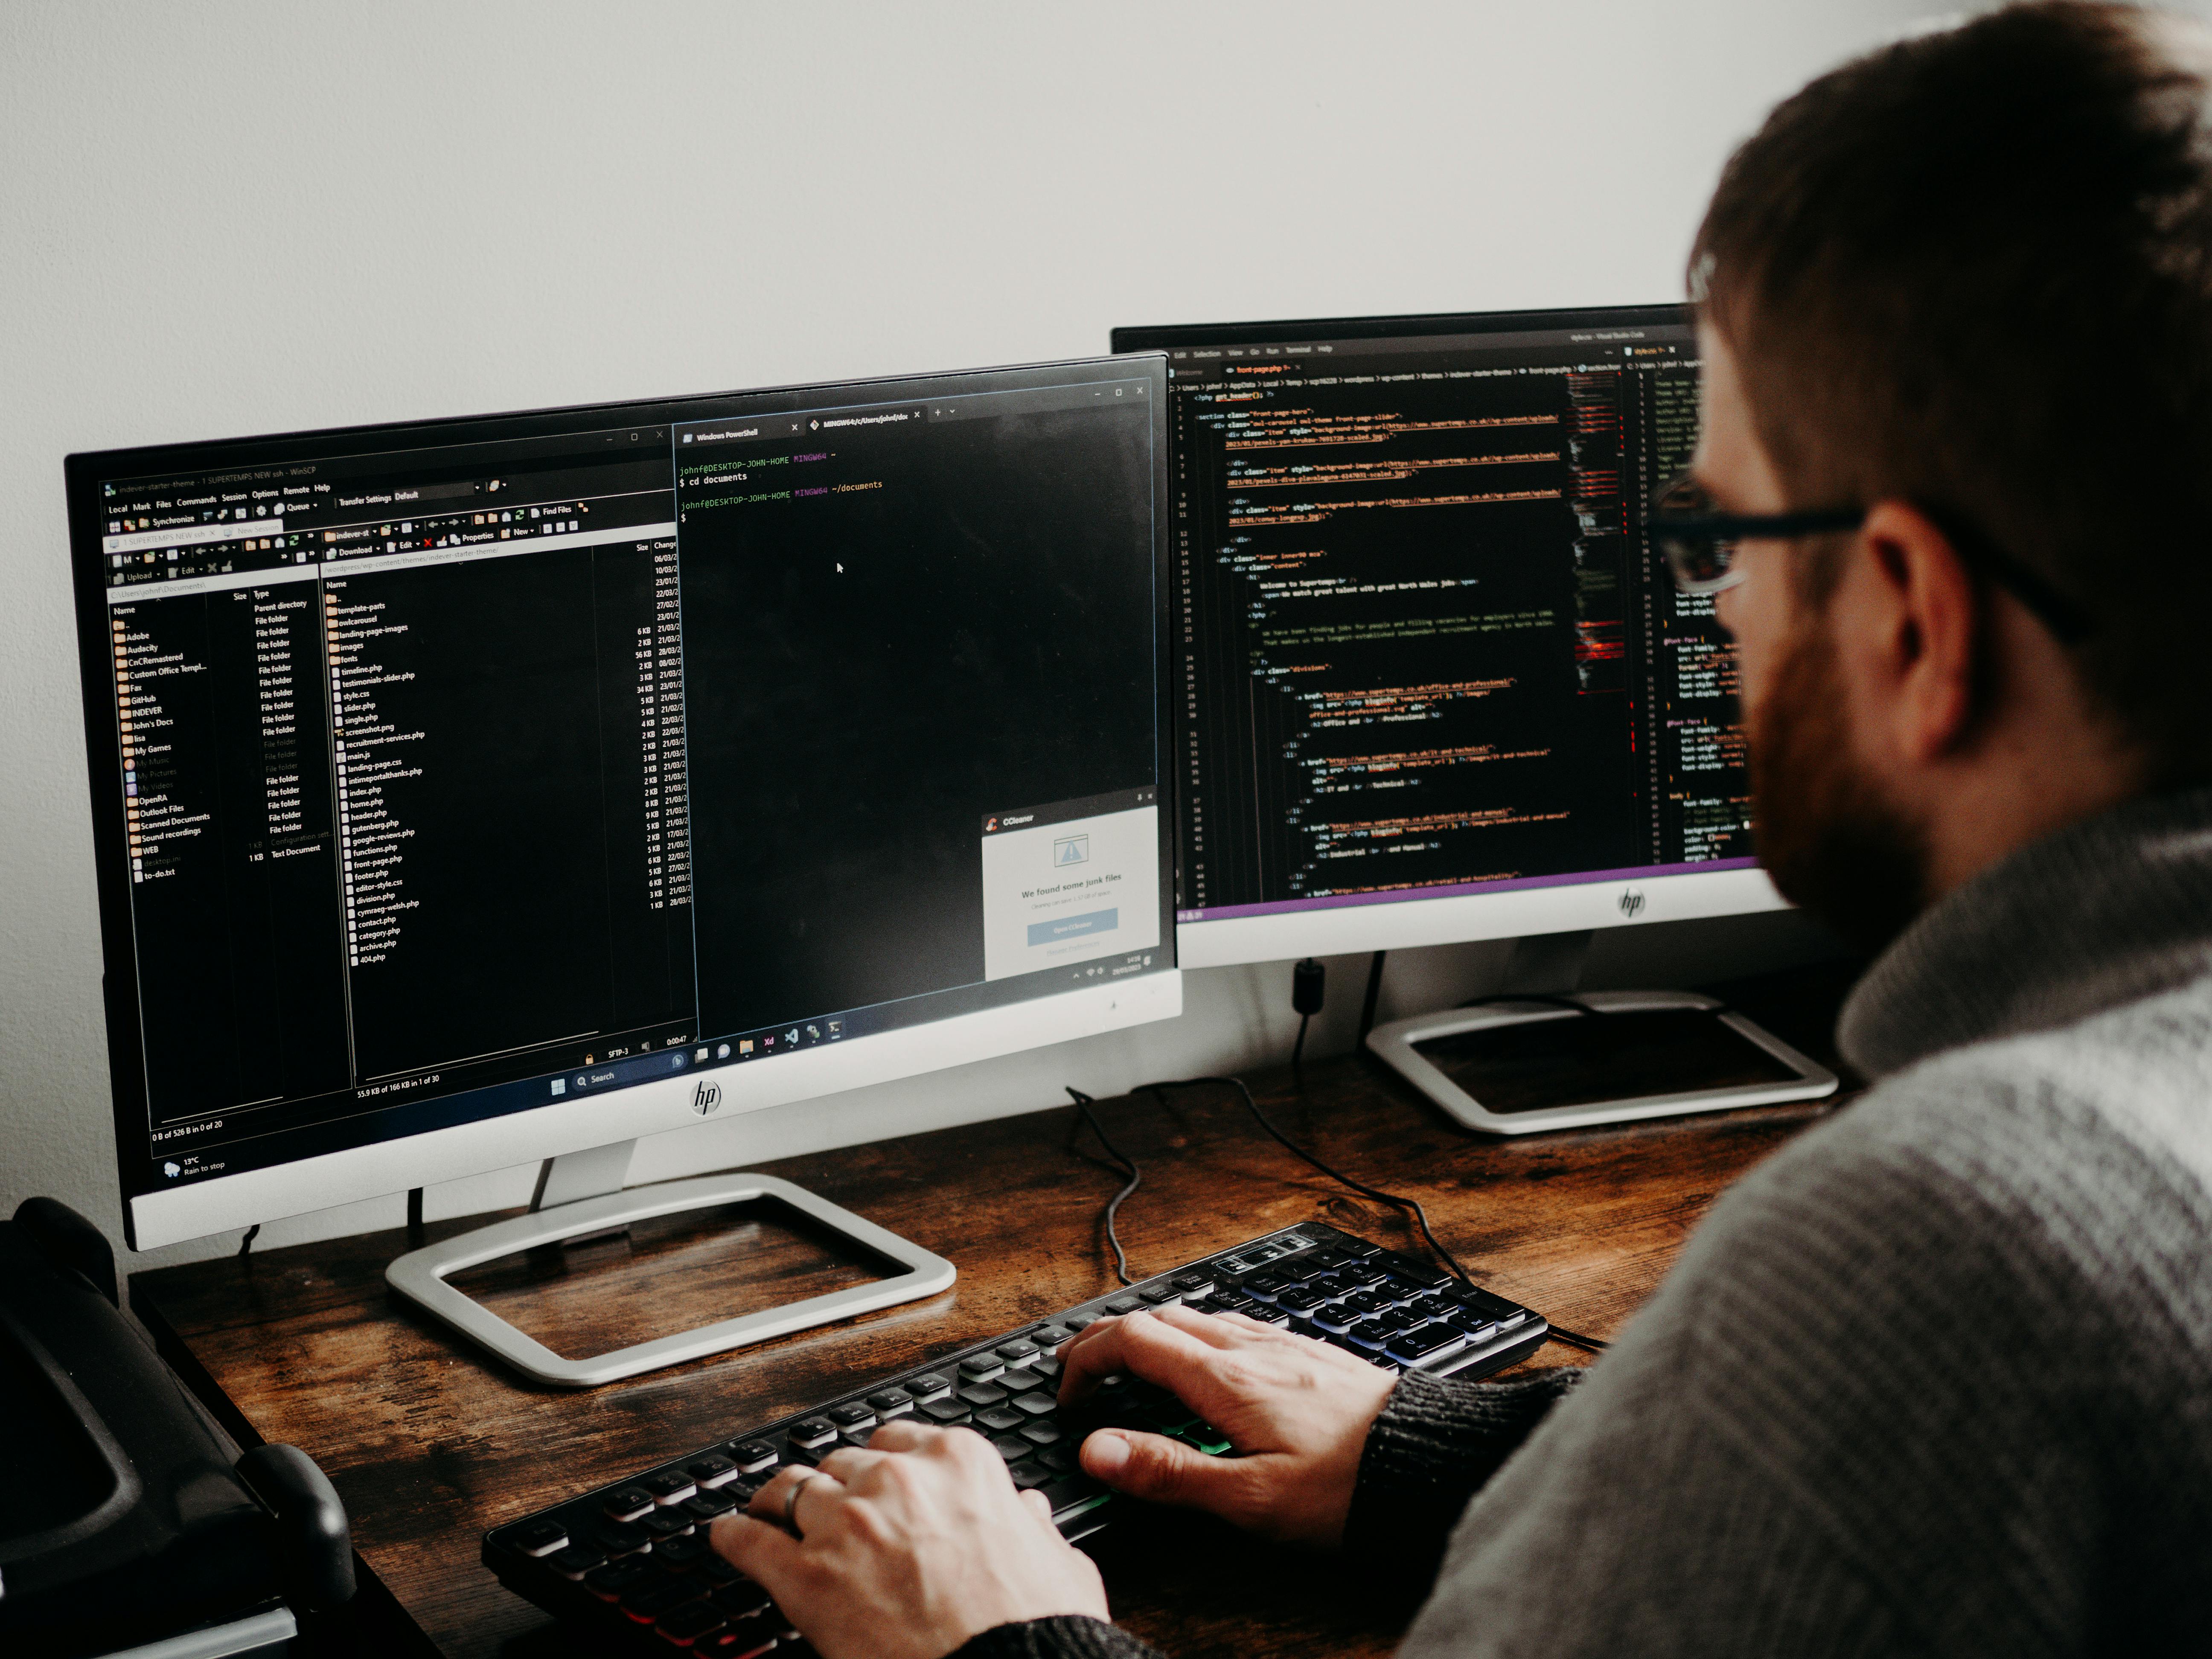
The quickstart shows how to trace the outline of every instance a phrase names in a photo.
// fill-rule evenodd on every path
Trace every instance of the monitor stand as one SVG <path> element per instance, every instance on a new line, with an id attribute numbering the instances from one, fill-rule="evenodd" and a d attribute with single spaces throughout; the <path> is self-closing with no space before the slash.
<path id="1" fill-rule="evenodd" d="M 1581 930 L 1516 939 L 1498 993 L 1463 1006 L 1394 1022 L 1368 1032 L 1366 1045 L 1462 1123 L 1481 1133 L 1515 1134 L 1823 1097 L 1839 1086 L 1835 1074 L 1712 998 L 1682 991 L 1576 992 L 1594 935 Z"/>
<path id="2" fill-rule="evenodd" d="M 626 1188 L 623 1185 L 635 1141 L 624 1141 L 544 1160 L 529 1212 L 411 1251 L 387 1265 L 390 1286 L 529 1377 L 559 1388 L 592 1386 L 933 1295 L 951 1287 L 957 1275 L 952 1263 L 780 1177 L 740 1171 Z M 445 1281 L 454 1273 L 520 1251 L 620 1233 L 635 1222 L 678 1212 L 751 1203 L 773 1205 L 842 1237 L 896 1270 L 888 1277 L 577 1360 L 558 1355 Z"/>

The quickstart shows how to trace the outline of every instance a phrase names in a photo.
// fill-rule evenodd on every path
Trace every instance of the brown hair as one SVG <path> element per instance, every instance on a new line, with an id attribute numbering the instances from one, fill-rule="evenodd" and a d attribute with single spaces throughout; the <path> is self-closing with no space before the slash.
<path id="1" fill-rule="evenodd" d="M 1815 508 L 1903 498 L 2006 550 L 2081 605 L 2097 627 L 2074 654 L 2087 691 L 2143 750 L 2160 784 L 2212 778 L 2212 125 L 2208 125 L 2208 52 L 2185 25 L 2123 6 L 2049 0 L 1890 46 L 1823 76 L 1779 106 L 1726 167 L 1692 253 L 1692 295 L 1738 357 L 1758 432 L 1796 505 Z"/>

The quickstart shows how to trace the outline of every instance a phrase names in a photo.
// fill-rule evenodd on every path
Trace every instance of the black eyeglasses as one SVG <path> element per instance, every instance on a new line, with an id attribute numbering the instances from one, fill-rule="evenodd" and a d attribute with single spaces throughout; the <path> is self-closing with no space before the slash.
<path id="1" fill-rule="evenodd" d="M 1788 539 L 1856 530 L 1867 518 L 1865 509 L 1830 509 L 1772 514 L 1736 514 L 1718 511 L 1703 484 L 1687 472 L 1677 476 L 1656 494 L 1647 514 L 1646 526 L 1654 544 L 1665 558 L 1679 590 L 1690 594 L 1712 594 L 1740 583 L 1746 573 L 1736 559 L 1737 543 L 1749 539 Z M 1929 514 L 1969 565 L 2009 592 L 2063 642 L 2077 644 L 2094 633 L 2094 623 L 2082 610 L 2032 570 L 1957 520 Z"/>

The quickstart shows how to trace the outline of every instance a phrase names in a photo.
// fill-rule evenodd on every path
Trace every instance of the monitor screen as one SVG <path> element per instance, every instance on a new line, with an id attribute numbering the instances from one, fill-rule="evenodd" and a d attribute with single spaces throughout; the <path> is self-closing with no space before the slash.
<path id="1" fill-rule="evenodd" d="M 1168 827 L 1159 805 L 1164 592 L 1163 378 L 1158 359 L 1118 360 L 71 457 L 69 473 L 106 949 L 118 1141 L 125 1198 L 702 1072 L 786 1066 L 792 1055 L 1173 966 Z"/>
<path id="2" fill-rule="evenodd" d="M 1642 535 L 1643 503 L 1690 459 L 1698 425 L 1695 334 L 1682 307 L 1131 329 L 1115 332 L 1116 349 L 1165 349 L 1170 374 L 1176 659 L 1173 780 L 1185 964 L 1589 925 L 1561 902 L 1529 899 L 1493 914 L 1461 906 L 1441 921 L 1437 901 L 1602 886 L 1613 920 L 1638 919 L 1647 890 L 1697 905 L 1654 884 L 1679 876 L 1751 871 L 1750 816 L 1732 651 L 1709 598 L 1679 595 Z M 1708 908 L 1762 908 L 1775 902 L 1763 877 L 1705 890 Z"/>

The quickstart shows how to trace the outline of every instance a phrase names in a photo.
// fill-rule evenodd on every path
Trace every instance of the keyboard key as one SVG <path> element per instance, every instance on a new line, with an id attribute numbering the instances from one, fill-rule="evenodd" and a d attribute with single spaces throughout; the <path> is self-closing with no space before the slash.
<path id="1" fill-rule="evenodd" d="M 1186 1298 L 1194 1298 L 1205 1296 L 1214 1289 L 1214 1278 L 1211 1273 L 1201 1271 L 1192 1271 L 1174 1277 L 1168 1282 Z"/>
<path id="2" fill-rule="evenodd" d="M 653 1558 L 664 1566 L 683 1571 L 695 1567 L 712 1552 L 707 1540 L 696 1534 L 675 1537 L 655 1544 Z"/>
<path id="3" fill-rule="evenodd" d="M 986 1353 L 968 1358 L 959 1363 L 957 1369 L 963 1381 L 971 1383 L 984 1382 L 998 1376 L 1006 1369 L 1005 1364 L 994 1354 Z"/>
<path id="4" fill-rule="evenodd" d="M 678 1607 L 655 1621 L 655 1632 L 678 1647 L 693 1647 L 699 1638 L 722 1628 L 726 1622 L 722 1614 L 705 1601 L 695 1601 Z"/>
<path id="5" fill-rule="evenodd" d="M 681 1471 L 668 1471 L 649 1476 L 640 1484 L 652 1493 L 656 1504 L 665 1507 L 679 1504 L 696 1492 L 696 1484 L 690 1475 Z"/>
<path id="6" fill-rule="evenodd" d="M 1051 1414 L 1057 1407 L 1057 1401 L 1048 1390 L 1024 1394 L 1012 1402 L 1012 1409 L 1032 1418 L 1040 1418 Z"/>
<path id="7" fill-rule="evenodd" d="M 697 1563 L 694 1571 L 711 1589 L 733 1583 L 743 1579 L 744 1576 L 721 1557 L 710 1552 Z"/>
<path id="8" fill-rule="evenodd" d="M 796 1447 L 811 1449 L 830 1444 L 836 1437 L 837 1425 L 825 1416 L 811 1416 L 794 1424 L 788 1431 L 792 1444 Z"/>
<path id="9" fill-rule="evenodd" d="M 1411 1363 L 1464 1343 L 1462 1334 L 1440 1322 L 1429 1322 L 1395 1336 L 1387 1346 L 1385 1352 L 1401 1362 Z"/>
<path id="10" fill-rule="evenodd" d="M 1516 1309 L 1509 1313 L 1499 1316 L 1497 1322 L 1500 1330 L 1510 1330 L 1526 1322 L 1531 1317 L 1525 1310 Z"/>
<path id="11" fill-rule="evenodd" d="M 1278 1272 L 1267 1272 L 1254 1275 L 1243 1282 L 1240 1288 L 1243 1294 L 1266 1301 L 1273 1301 L 1284 1291 L 1292 1288 L 1294 1281 Z"/>
<path id="12" fill-rule="evenodd" d="M 1045 1449 L 1038 1455 L 1037 1461 L 1055 1472 L 1063 1474 L 1077 1471 L 1080 1466 L 1078 1449 L 1073 1443 L 1064 1440 L 1060 1443 Z"/>
<path id="13" fill-rule="evenodd" d="M 994 1353 L 1010 1367 L 1024 1365 L 1037 1358 L 1041 1351 L 1036 1344 L 1025 1339 L 1018 1339 L 995 1347 Z"/>
<path id="14" fill-rule="evenodd" d="M 1302 1259 L 1302 1265 L 1312 1269 L 1323 1270 L 1333 1270 L 1346 1264 L 1349 1258 L 1341 1250 L 1332 1248 L 1322 1248 Z"/>
<path id="15" fill-rule="evenodd" d="M 938 1425 L 950 1427 L 966 1423 L 971 1416 L 970 1407 L 956 1399 L 939 1398 L 927 1401 L 921 1408 L 921 1414 Z"/>
<path id="16" fill-rule="evenodd" d="M 749 1578 L 741 1580 L 712 1591 L 709 1601 L 731 1618 L 742 1618 L 759 1613 L 769 1607 L 770 1597 L 767 1590 Z"/>
<path id="17" fill-rule="evenodd" d="M 844 1403 L 830 1408 L 826 1415 L 842 1430 L 848 1430 L 873 1425 L 877 1420 L 874 1411 L 865 1403 L 855 1401 Z"/>
<path id="18" fill-rule="evenodd" d="M 888 1420 L 891 1417 L 912 1412 L 914 1399 L 904 1389 L 890 1388 L 867 1395 L 867 1402 L 883 1419 Z"/>
<path id="19" fill-rule="evenodd" d="M 1139 1297 L 1124 1295 L 1109 1300 L 1105 1305 L 1108 1313 L 1117 1316 L 1123 1316 L 1139 1311 L 1146 1305 Z"/>
<path id="20" fill-rule="evenodd" d="M 730 1512 L 737 1508 L 741 1501 L 749 1501 L 751 1492 L 758 1489 L 757 1485 L 747 1490 L 735 1485 L 702 1492 L 684 1503 L 680 1512 L 690 1517 L 696 1524 L 706 1524 L 722 1514 Z M 743 1490 L 742 1500 L 738 1494 Z"/>
<path id="21" fill-rule="evenodd" d="M 631 1522 L 648 1514 L 654 1506 L 653 1493 L 641 1485 L 630 1485 L 617 1489 L 605 1498 L 604 1506 L 609 1516 L 618 1522 Z"/>
<path id="22" fill-rule="evenodd" d="M 1447 1322 L 1467 1335 L 1470 1346 L 1483 1346 L 1495 1339 L 1499 1333 L 1495 1324 L 1474 1310 L 1462 1308 L 1455 1310 L 1448 1317 Z"/>
<path id="23" fill-rule="evenodd" d="M 1162 1432 L 1171 1433 L 1195 1423 L 1197 1415 L 1179 1401 L 1171 1398 L 1144 1407 L 1143 1415 Z"/>
<path id="24" fill-rule="evenodd" d="M 1334 1273 L 1310 1274 L 1305 1281 L 1305 1289 L 1333 1299 L 1356 1288 Z"/>
<path id="25" fill-rule="evenodd" d="M 569 1543 L 565 1527 L 558 1522 L 544 1520 L 531 1522 L 519 1528 L 510 1536 L 514 1546 L 527 1555 L 536 1558 L 544 1557 L 566 1548 Z"/>
<path id="26" fill-rule="evenodd" d="M 605 1564 L 606 1558 L 600 1551 L 585 1546 L 571 1544 L 547 1558 L 547 1563 L 554 1570 L 570 1580 L 580 1580 L 591 1571 Z"/>
<path id="27" fill-rule="evenodd" d="M 1079 1333 L 1096 1322 L 1098 1316 L 1095 1315 L 1085 1314 L 1066 1316 L 1061 1322 L 1070 1331 Z"/>
<path id="28" fill-rule="evenodd" d="M 878 1426 L 872 1420 L 867 1425 L 842 1431 L 840 1437 L 842 1444 L 857 1449 L 866 1449 L 874 1434 Z"/>
<path id="29" fill-rule="evenodd" d="M 1396 1329 L 1381 1319 L 1368 1319 L 1353 1325 L 1346 1333 L 1350 1340 L 1365 1347 L 1377 1349 L 1385 1346 L 1391 1337 L 1397 1334 Z"/>
<path id="30" fill-rule="evenodd" d="M 902 1387 L 919 1403 L 948 1395 L 952 1387 L 951 1380 L 942 1374 L 926 1372 L 906 1379 Z"/>
<path id="31" fill-rule="evenodd" d="M 1033 1367 L 1011 1369 L 989 1385 L 1003 1389 L 1011 1395 L 1042 1389 L 1049 1390 L 1053 1385 L 1053 1380 L 1036 1374 Z"/>
<path id="32" fill-rule="evenodd" d="M 726 1485 L 737 1478 L 740 1472 L 738 1464 L 730 1458 L 716 1454 L 711 1454 L 687 1463 L 685 1471 L 702 1491 Z"/>
<path id="33" fill-rule="evenodd" d="M 650 1535 L 636 1525 L 607 1522 L 596 1528 L 592 1541 L 612 1560 L 628 1557 L 648 1549 L 652 1541 Z"/>
<path id="34" fill-rule="evenodd" d="M 1324 1295 L 1306 1287 L 1301 1286 L 1284 1291 L 1275 1299 L 1275 1306 L 1285 1311 L 1302 1315 L 1309 1313 L 1328 1299 Z"/>
<path id="35" fill-rule="evenodd" d="M 1038 1419 L 1026 1423 L 1018 1431 L 1021 1437 L 1035 1446 L 1042 1448 L 1056 1444 L 1065 1437 L 1064 1432 L 1057 1424 L 1048 1419 Z"/>
<path id="36" fill-rule="evenodd" d="M 1089 1477 L 1079 1474 L 1064 1475 L 1051 1486 L 1042 1488 L 1044 1495 L 1056 1515 L 1072 1506 L 1087 1502 L 1094 1505 L 1106 1496 L 1103 1489 Z M 1041 1455 L 1036 1461 L 1045 1461 Z"/>
<path id="37" fill-rule="evenodd" d="M 1402 1261 L 1395 1265 L 1394 1270 L 1396 1275 L 1406 1279 L 1424 1288 L 1441 1287 L 1453 1283 L 1449 1274 L 1419 1263 Z"/>
<path id="38" fill-rule="evenodd" d="M 763 1440 L 753 1439 L 732 1446 L 731 1454 L 739 1470 L 748 1474 L 771 1468 L 779 1461 L 779 1454 L 771 1443 Z"/>
<path id="39" fill-rule="evenodd" d="M 986 1382 L 971 1384 L 959 1390 L 957 1398 L 974 1409 L 983 1410 L 1004 1403 L 1009 1396 L 1004 1389 Z"/>
<path id="40" fill-rule="evenodd" d="M 695 1655 L 711 1656 L 711 1659 L 757 1659 L 780 1646 L 785 1625 L 779 1615 L 765 1613 L 731 1623 L 696 1639 L 690 1649 Z M 793 1659 L 812 1659 L 812 1649 L 799 1649 Z"/>
<path id="41" fill-rule="evenodd" d="M 1029 1333 L 1029 1340 L 1035 1343 L 1042 1350 L 1049 1352 L 1070 1339 L 1074 1333 L 1071 1328 L 1059 1324 L 1048 1324 Z"/>
<path id="42" fill-rule="evenodd" d="M 1155 1306 L 1179 1304 L 1182 1299 L 1182 1293 L 1169 1284 L 1146 1287 L 1138 1293 L 1144 1303 Z"/>
<path id="43" fill-rule="evenodd" d="M 1030 1443 L 1017 1435 L 1003 1434 L 993 1437 L 990 1443 L 1009 1464 L 1030 1456 L 1034 1449 Z"/>
<path id="44" fill-rule="evenodd" d="M 1028 1369 L 1030 1375 L 1042 1379 L 1049 1383 L 1055 1383 L 1063 1374 L 1064 1365 L 1061 1360 L 1048 1356 L 1041 1358 L 1033 1363 Z"/>
<path id="45" fill-rule="evenodd" d="M 637 1593 L 625 1595 L 621 1599 L 624 1611 L 639 1622 L 650 1622 L 688 1603 L 704 1601 L 706 1588 L 696 1580 L 678 1578 Z"/>
<path id="46" fill-rule="evenodd" d="M 604 1601 L 614 1601 L 625 1592 L 658 1581 L 662 1571 L 645 1557 L 630 1557 L 616 1560 L 586 1573 L 582 1581 L 584 1587 Z"/>
<path id="47" fill-rule="evenodd" d="M 1391 1304 L 1370 1291 L 1358 1291 L 1341 1298 L 1341 1304 L 1347 1311 L 1361 1316 L 1370 1316 L 1382 1311 Z"/>
<path id="48" fill-rule="evenodd" d="M 658 1510 L 645 1516 L 636 1524 L 655 1540 L 690 1532 L 694 1522 L 680 1508 L 673 1510 Z"/>
<path id="49" fill-rule="evenodd" d="M 1008 1473 L 1018 1490 L 1041 1489 L 1052 1484 L 1059 1477 L 1036 1462 L 1025 1461 L 1012 1464 Z"/>
<path id="50" fill-rule="evenodd" d="M 1310 1319 L 1315 1328 L 1330 1334 L 1341 1334 L 1361 1316 L 1356 1312 L 1347 1309 L 1341 1300 L 1325 1304 L 1311 1310 Z"/>
<path id="51" fill-rule="evenodd" d="M 994 1433 L 1005 1433 L 1019 1428 L 1028 1419 L 1014 1412 L 1000 1407 L 977 1412 L 975 1421 L 979 1429 L 989 1430 Z"/>
<path id="52" fill-rule="evenodd" d="M 1182 1431 L 1179 1437 L 1209 1455 L 1219 1455 L 1227 1452 L 1231 1445 L 1229 1439 L 1218 1430 L 1205 1423 L 1194 1423 Z"/>

